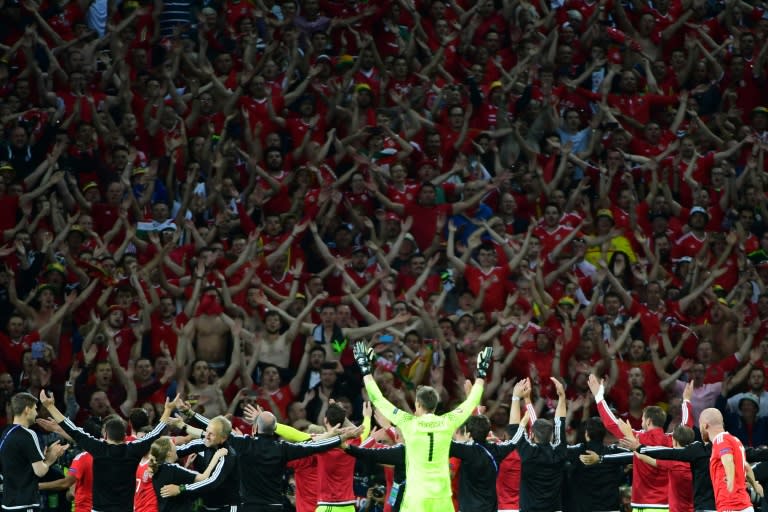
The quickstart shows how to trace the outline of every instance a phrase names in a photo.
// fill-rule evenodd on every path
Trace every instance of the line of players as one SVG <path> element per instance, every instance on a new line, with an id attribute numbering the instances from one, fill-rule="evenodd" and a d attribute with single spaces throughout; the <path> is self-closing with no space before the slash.
<path id="1" fill-rule="evenodd" d="M 704 443 L 693 442 L 685 427 L 692 427 L 691 386 L 684 391 L 683 425 L 672 434 L 663 433 L 664 411 L 653 406 L 645 409 L 641 431 L 634 431 L 611 413 L 604 400 L 602 385 L 594 375 L 588 379 L 604 426 L 625 445 L 623 449 L 604 448 L 599 421 L 587 426 L 587 444 L 565 447 L 566 398 L 562 384 L 552 381 L 559 396 L 554 422 L 537 418 L 522 404 L 529 400 L 530 384 L 526 379 L 514 386 L 508 442 L 488 442 L 489 422 L 482 416 L 469 417 L 480 400 L 491 355 L 490 348 L 478 356 L 477 379 L 460 407 L 442 416 L 434 415 L 439 396 L 428 386 L 418 390 L 414 415 L 398 410 L 383 398 L 370 372 L 370 349 L 357 343 L 355 353 L 369 397 L 381 414 L 398 427 L 405 443 L 391 448 L 359 446 L 368 435 L 371 412 L 368 407 L 364 426 L 345 425 L 344 410 L 338 406 L 328 407 L 325 435 L 310 442 L 308 435 L 278 424 L 273 415 L 250 409 L 246 412 L 255 425 L 253 437 L 234 434 L 227 419 L 195 417 L 206 424 L 205 431 L 186 426 L 170 414 L 183 406 L 179 399 L 167 403 L 159 424 L 142 439 L 126 442 L 125 423 L 117 417 L 105 422 L 102 439 L 93 438 L 71 423 L 56 408 L 52 397 L 41 391 L 40 401 L 63 430 L 92 456 L 92 504 L 81 509 L 103 512 L 188 510 L 192 499 L 201 496 L 207 511 L 241 510 L 252 512 L 282 510 L 282 480 L 286 467 L 294 468 L 298 512 L 320 509 L 343 512 L 354 511 L 355 497 L 352 487 L 355 456 L 392 464 L 396 467 L 388 483 L 386 508 L 411 512 L 428 512 L 452 508 L 448 457 L 462 459 L 458 501 L 460 510 L 499 510 L 546 511 L 562 510 L 563 468 L 567 460 L 584 464 L 586 477 L 576 500 L 568 500 L 566 510 L 610 510 L 618 508 L 616 485 L 606 485 L 597 475 L 611 473 L 597 468 L 633 462 L 632 509 L 686 510 L 683 471 L 674 471 L 659 460 L 672 459 L 690 462 L 688 485 L 696 510 L 752 510 L 746 483 L 762 494 L 739 440 L 723 431 L 722 418 L 716 409 L 703 410 L 699 423 Z M 0 448 L 5 488 L 3 510 L 39 510 L 37 482 L 66 447 L 57 443 L 42 451 L 30 427 L 37 416 L 37 400 L 24 392 L 12 400 L 14 423 L 3 435 Z M 178 447 L 161 435 L 167 425 L 185 429 L 197 439 Z M 156 502 L 133 503 L 150 482 Z M 191 471 L 176 464 L 180 456 L 197 453 Z M 460 425 L 468 443 L 451 440 Z M 293 443 L 280 440 L 278 436 L 304 442 Z M 765 458 L 764 452 L 754 452 L 752 457 Z M 488 485 L 499 474 L 498 486 Z M 136 471 L 142 462 L 148 469 Z"/>

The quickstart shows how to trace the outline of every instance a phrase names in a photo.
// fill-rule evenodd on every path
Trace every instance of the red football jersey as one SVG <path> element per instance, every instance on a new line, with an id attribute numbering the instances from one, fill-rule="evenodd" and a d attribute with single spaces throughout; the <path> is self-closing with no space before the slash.
<path id="1" fill-rule="evenodd" d="M 519 453 L 515 450 L 504 459 L 499 466 L 499 472 L 496 481 L 497 501 L 499 510 L 519 510 L 519 497 L 521 473 L 522 468 Z M 537 418 L 536 412 L 534 408 L 531 404 L 526 404 L 525 409 L 529 415 L 529 425 L 533 424 Z"/>
<path id="2" fill-rule="evenodd" d="M 317 508 L 317 490 L 319 486 L 319 482 L 317 470 L 317 457 L 314 455 L 291 461 L 286 465 L 294 470 L 295 488 L 295 506 L 296 512 L 314 512 Z"/>
<path id="3" fill-rule="evenodd" d="M 663 506 L 668 507 L 670 500 L 668 494 L 668 485 L 669 471 L 662 467 L 654 467 L 635 458 L 632 465 L 633 478 L 631 501 L 632 507 L 646 508 Z M 648 430 L 634 431 L 641 444 L 652 446 L 661 446 L 672 447 L 672 439 L 671 434 L 665 434 L 662 428 L 655 428 Z M 617 438 L 621 440 L 624 436 L 618 426 L 617 420 L 603 399 L 597 405 L 599 414 L 608 431 Z M 682 423 L 689 427 L 693 427 L 693 420 L 692 407 L 690 401 L 683 401 Z"/>
<path id="4" fill-rule="evenodd" d="M 158 512 L 158 504 L 156 495 L 152 483 L 152 473 L 149 467 L 149 460 L 143 461 L 137 466 L 136 475 L 136 490 L 134 498 L 134 512 Z"/>
<path id="5" fill-rule="evenodd" d="M 752 506 L 749 496 L 746 491 L 746 473 L 745 468 L 746 460 L 743 446 L 739 439 L 727 432 L 722 432 L 713 439 L 712 452 L 710 460 L 710 472 L 717 510 L 744 510 Z M 729 492 L 727 487 L 725 470 L 721 458 L 726 455 L 732 455 L 735 470 L 734 474 L 733 491 Z"/>
<path id="6" fill-rule="evenodd" d="M 317 495 L 317 505 L 348 505 L 356 503 L 356 498 L 353 488 L 353 476 L 356 459 L 338 447 L 316 455 L 318 463 L 317 468 L 319 483 Z M 347 443 L 356 446 L 360 446 L 360 438 L 355 438 Z"/>
<path id="7" fill-rule="evenodd" d="M 93 501 L 92 485 L 93 481 L 93 458 L 91 454 L 87 452 L 82 452 L 75 457 L 72 462 L 69 469 L 69 473 L 75 477 L 74 512 L 91 512 Z"/>
<path id="8" fill-rule="evenodd" d="M 694 509 L 693 498 L 692 473 L 688 462 L 677 461 L 657 460 L 657 466 L 668 469 L 669 481 L 668 487 L 669 493 L 669 510 L 689 511 Z"/>

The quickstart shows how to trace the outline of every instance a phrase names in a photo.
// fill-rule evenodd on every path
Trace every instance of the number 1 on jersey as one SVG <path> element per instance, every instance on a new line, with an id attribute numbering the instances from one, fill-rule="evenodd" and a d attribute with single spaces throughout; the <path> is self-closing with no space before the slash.
<path id="1" fill-rule="evenodd" d="M 434 433 L 431 432 L 427 433 L 427 434 L 429 438 L 428 462 L 432 462 L 433 458 L 434 442 Z"/>

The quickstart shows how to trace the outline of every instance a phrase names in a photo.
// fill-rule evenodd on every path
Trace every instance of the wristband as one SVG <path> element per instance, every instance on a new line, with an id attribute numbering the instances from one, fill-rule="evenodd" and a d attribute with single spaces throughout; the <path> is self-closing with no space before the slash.
<path id="1" fill-rule="evenodd" d="M 187 486 L 183 484 L 179 486 L 179 494 L 180 494 L 187 490 Z"/>
<path id="2" fill-rule="evenodd" d="M 604 398 L 605 389 L 603 384 L 601 384 L 598 391 L 595 395 L 595 402 L 597 403 L 601 402 Z"/>
<path id="3" fill-rule="evenodd" d="M 521 399 L 520 397 L 514 396 L 512 397 L 512 401 L 520 401 Z"/>

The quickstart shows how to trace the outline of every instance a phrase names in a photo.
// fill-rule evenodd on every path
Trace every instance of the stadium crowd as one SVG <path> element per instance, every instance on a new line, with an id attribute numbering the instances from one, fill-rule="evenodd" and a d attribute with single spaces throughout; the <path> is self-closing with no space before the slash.
<path id="1" fill-rule="evenodd" d="M 474 361 L 486 346 L 494 349 L 481 403 L 494 439 L 509 440 L 510 404 L 528 398 L 532 417 L 553 418 L 560 381 L 568 403 L 564 432 L 568 443 L 620 440 L 634 448 L 638 441 L 615 426 L 595 426 L 597 414 L 639 431 L 699 425 L 702 410 L 717 408 L 730 432 L 748 449 L 768 445 L 768 197 L 768 88 L 768 5 L 744 0 L 557 0 L 530 3 L 526 0 L 201 0 L 0 0 L 0 399 L 3 427 L 19 416 L 10 397 L 19 392 L 51 391 L 65 418 L 97 436 L 115 415 L 127 419 L 133 436 L 152 431 L 171 404 L 201 420 L 226 416 L 234 429 L 250 434 L 256 406 L 297 431 L 318 433 L 339 406 L 355 424 L 364 419 L 368 397 L 351 347 L 364 338 L 377 354 L 373 374 L 383 397 L 401 411 L 412 411 L 420 385 L 436 389 L 444 412 L 466 399 L 464 383 L 478 377 Z M 380 469 L 360 463 L 353 482 L 363 510 L 393 506 L 380 492 Z M 42 409 L 34 430 L 42 446 L 63 435 Z M 44 509 L 66 509 L 67 497 L 56 486 L 44 488 Z M 67 469 L 78 449 L 71 445 L 57 465 Z M 377 441 L 391 444 L 395 434 L 384 428 Z M 524 398 L 514 392 L 519 382 L 531 383 Z M 591 373 L 603 378 L 601 399 Z M 635 468 L 616 484 L 633 482 Z"/>

